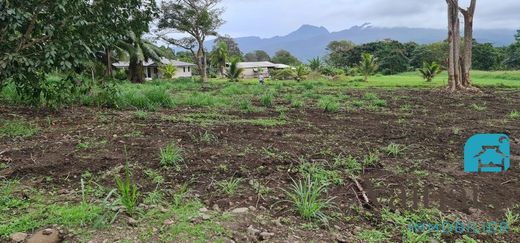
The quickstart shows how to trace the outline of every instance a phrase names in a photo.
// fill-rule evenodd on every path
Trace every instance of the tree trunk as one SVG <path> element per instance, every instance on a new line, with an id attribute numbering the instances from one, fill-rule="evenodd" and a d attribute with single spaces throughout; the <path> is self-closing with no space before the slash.
<path id="1" fill-rule="evenodd" d="M 132 58 L 130 59 L 129 68 L 129 80 L 134 83 L 144 83 L 144 69 L 143 62 L 138 60 L 136 59 L 138 58 Z"/>
<path id="2" fill-rule="evenodd" d="M 113 77 L 112 62 L 112 54 L 110 49 L 108 48 L 105 49 L 106 61 L 107 68 L 106 71 L 106 76 L 111 77 L 109 78 Z"/>
<path id="3" fill-rule="evenodd" d="M 460 10 L 464 17 L 464 41 L 465 45 L 464 49 L 463 58 L 462 72 L 463 76 L 462 79 L 462 83 L 464 87 L 471 87 L 471 78 L 470 73 L 472 66 L 472 59 L 473 37 L 473 21 L 475 10 L 476 4 L 476 0 L 472 0 L 470 6 L 467 10 L 463 9 Z"/>
<path id="4" fill-rule="evenodd" d="M 197 58 L 199 70 L 201 77 L 202 82 L 206 83 L 208 81 L 207 68 L 207 59 L 206 54 L 204 50 L 204 41 L 202 40 L 197 40 L 198 45 Z"/>
<path id="5" fill-rule="evenodd" d="M 449 46 L 448 69 L 449 78 L 448 79 L 448 91 L 453 92 L 463 90 L 479 90 L 471 87 L 471 79 L 470 72 L 472 64 L 473 30 L 473 18 L 476 4 L 476 0 L 471 0 L 471 5 L 467 10 L 460 8 L 458 0 L 446 0 L 448 7 L 448 38 Z M 465 22 L 464 29 L 464 52 L 461 56 L 461 43 L 460 26 L 459 11 L 463 14 Z"/>

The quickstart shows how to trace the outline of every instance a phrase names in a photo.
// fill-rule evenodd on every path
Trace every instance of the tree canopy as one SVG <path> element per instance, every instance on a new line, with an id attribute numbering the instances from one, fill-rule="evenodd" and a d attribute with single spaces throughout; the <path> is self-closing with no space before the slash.
<path id="1" fill-rule="evenodd" d="M 285 50 L 279 50 L 279 51 L 275 53 L 271 60 L 276 63 L 284 64 L 289 65 L 296 66 L 300 64 L 301 62 L 289 52 Z"/>

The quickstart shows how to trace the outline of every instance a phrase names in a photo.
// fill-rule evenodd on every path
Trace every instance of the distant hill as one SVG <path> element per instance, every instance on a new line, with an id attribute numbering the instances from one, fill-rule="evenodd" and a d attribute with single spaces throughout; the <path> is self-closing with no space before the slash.
<path id="1" fill-rule="evenodd" d="M 336 32 L 330 32 L 324 27 L 320 27 L 309 25 L 303 25 L 299 29 L 284 36 L 278 36 L 270 38 L 250 37 L 243 37 L 235 38 L 241 50 L 245 53 L 256 50 L 263 50 L 272 55 L 277 51 L 281 49 L 287 50 L 304 62 L 311 58 L 318 56 L 324 56 L 326 53 L 326 45 L 334 40 L 350 40 L 357 44 L 361 44 L 386 39 L 393 39 L 402 42 L 414 41 L 421 44 L 425 44 L 434 42 L 441 41 L 447 38 L 447 30 L 439 29 L 397 27 L 393 28 L 373 27 L 368 24 L 360 26 L 354 26 L 348 29 Z M 492 43 L 496 46 L 502 46 L 511 44 L 514 40 L 515 30 L 501 29 L 481 29 L 475 31 L 474 36 L 480 42 L 488 42 Z M 206 46 L 211 49 L 214 41 L 208 41 Z"/>

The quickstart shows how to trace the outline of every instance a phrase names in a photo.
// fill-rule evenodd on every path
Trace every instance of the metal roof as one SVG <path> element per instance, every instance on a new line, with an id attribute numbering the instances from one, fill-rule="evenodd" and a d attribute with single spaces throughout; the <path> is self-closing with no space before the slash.
<path id="1" fill-rule="evenodd" d="M 240 62 L 236 65 L 240 68 L 281 68 L 281 69 L 285 68 L 289 68 L 290 66 L 282 64 L 275 64 L 271 62 L 265 61 L 261 62 Z"/>
<path id="2" fill-rule="evenodd" d="M 184 62 L 176 60 L 172 60 L 165 58 L 161 58 L 160 60 L 160 64 L 164 65 L 168 65 L 169 64 L 177 67 L 196 66 L 195 64 Z M 158 64 L 154 61 L 150 59 L 142 64 L 145 67 L 154 66 L 158 66 Z M 129 67 L 129 62 L 119 62 L 111 64 L 115 67 Z"/>

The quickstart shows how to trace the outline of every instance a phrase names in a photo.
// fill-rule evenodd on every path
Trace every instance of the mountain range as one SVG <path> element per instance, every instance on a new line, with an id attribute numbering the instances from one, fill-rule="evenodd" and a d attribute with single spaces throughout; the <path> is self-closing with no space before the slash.
<path id="1" fill-rule="evenodd" d="M 439 41 L 444 41 L 447 37 L 447 30 L 441 29 L 418 28 L 398 27 L 389 28 L 385 27 L 374 27 L 367 23 L 360 26 L 354 26 L 348 29 L 335 32 L 331 32 L 324 27 L 319 27 L 311 25 L 303 25 L 298 29 L 284 36 L 277 36 L 270 38 L 263 38 L 254 36 L 248 37 L 240 37 L 235 39 L 243 53 L 250 52 L 256 50 L 263 50 L 272 56 L 279 50 L 284 49 L 290 52 L 300 60 L 304 62 L 313 57 L 327 55 L 326 47 L 329 42 L 336 40 L 349 40 L 357 44 L 361 44 L 386 39 L 391 39 L 403 42 L 413 41 L 422 44 L 426 44 Z M 476 29 L 474 32 L 474 37 L 478 42 L 491 43 L 496 46 L 504 46 L 513 43 L 516 31 L 511 29 Z M 208 41 L 206 46 L 210 48 L 214 45 L 213 41 Z"/>

